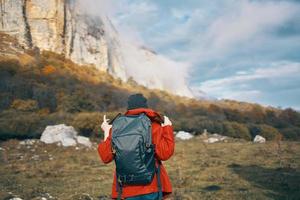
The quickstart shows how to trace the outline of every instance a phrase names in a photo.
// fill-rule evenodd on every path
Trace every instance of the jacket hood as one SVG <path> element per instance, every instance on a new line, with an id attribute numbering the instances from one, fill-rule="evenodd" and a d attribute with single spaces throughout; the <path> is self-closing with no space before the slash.
<path id="1" fill-rule="evenodd" d="M 163 123 L 163 121 L 164 121 L 162 116 L 155 111 L 151 109 L 147 108 L 136 108 L 138 109 L 133 109 L 129 110 L 124 114 L 127 115 L 137 115 L 143 113 L 144 113 L 153 121 L 155 121 L 159 123 Z"/>

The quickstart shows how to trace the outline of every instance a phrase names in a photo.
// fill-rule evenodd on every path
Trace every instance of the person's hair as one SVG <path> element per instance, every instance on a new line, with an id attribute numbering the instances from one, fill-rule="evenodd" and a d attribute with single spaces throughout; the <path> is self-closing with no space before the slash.
<path id="1" fill-rule="evenodd" d="M 142 95 L 144 94 L 138 93 L 136 94 L 130 95 L 128 99 L 128 106 L 127 108 L 128 110 L 140 108 L 148 108 L 147 101 L 147 99 Z"/>

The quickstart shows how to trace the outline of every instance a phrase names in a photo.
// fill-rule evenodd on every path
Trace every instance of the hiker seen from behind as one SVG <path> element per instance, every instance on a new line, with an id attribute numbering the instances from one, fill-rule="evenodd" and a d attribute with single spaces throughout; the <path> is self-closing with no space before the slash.
<path id="1" fill-rule="evenodd" d="M 166 170 L 161 162 L 167 160 L 174 154 L 174 137 L 172 124 L 168 117 L 163 117 L 156 112 L 148 107 L 146 98 L 141 94 L 135 94 L 128 97 L 128 107 L 126 113 L 117 115 L 110 123 L 105 115 L 101 127 L 104 132 L 104 140 L 98 146 L 98 152 L 103 163 L 109 163 L 114 160 L 116 167 L 113 180 L 112 191 L 112 199 L 139 200 L 157 200 L 166 198 L 172 191 L 171 183 Z"/>

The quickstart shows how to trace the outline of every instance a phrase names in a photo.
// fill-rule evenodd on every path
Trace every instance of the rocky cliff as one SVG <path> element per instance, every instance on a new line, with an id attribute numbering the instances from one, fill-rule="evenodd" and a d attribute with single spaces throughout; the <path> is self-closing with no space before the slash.
<path id="1" fill-rule="evenodd" d="M 20 44 L 25 49 L 37 48 L 62 54 L 76 63 L 83 65 L 93 65 L 100 70 L 107 71 L 112 75 L 126 81 L 130 76 L 139 83 L 147 87 L 167 90 L 174 93 L 186 96 L 192 96 L 187 86 L 184 75 L 179 78 L 172 75 L 176 64 L 169 61 L 144 48 L 140 48 L 128 43 L 121 41 L 117 32 L 107 17 L 103 17 L 91 15 L 82 10 L 78 0 L 0 0 L 0 32 L 8 34 L 16 38 Z M 167 66 L 167 70 L 164 74 L 158 69 L 163 66 Z"/>

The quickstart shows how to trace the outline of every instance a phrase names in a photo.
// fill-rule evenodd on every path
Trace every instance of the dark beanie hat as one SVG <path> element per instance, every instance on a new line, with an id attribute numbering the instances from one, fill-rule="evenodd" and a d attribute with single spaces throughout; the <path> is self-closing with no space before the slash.
<path id="1" fill-rule="evenodd" d="M 130 96 L 129 95 L 128 102 L 128 107 L 127 109 L 129 110 L 139 108 L 148 108 L 147 101 L 147 100 L 142 94 L 138 93 L 139 94 L 134 94 Z"/>

